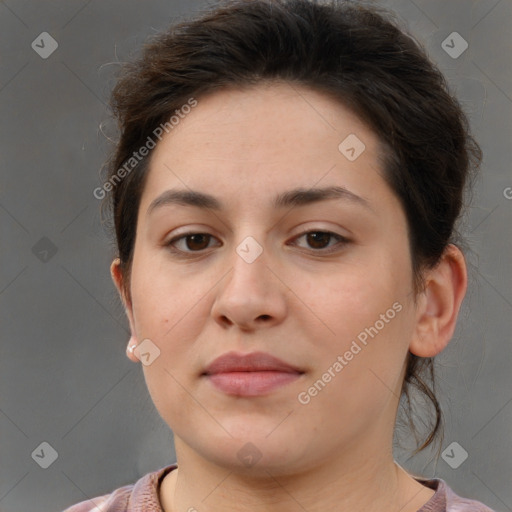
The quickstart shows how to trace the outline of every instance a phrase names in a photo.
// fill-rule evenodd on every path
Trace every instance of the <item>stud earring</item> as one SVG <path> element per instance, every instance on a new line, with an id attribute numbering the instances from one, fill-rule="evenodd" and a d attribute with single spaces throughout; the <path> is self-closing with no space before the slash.
<path id="1" fill-rule="evenodd" d="M 131 337 L 128 343 L 129 343 L 128 350 L 131 353 L 133 353 L 134 349 L 136 348 L 137 344 L 136 339 L 135 341 L 132 335 Z"/>

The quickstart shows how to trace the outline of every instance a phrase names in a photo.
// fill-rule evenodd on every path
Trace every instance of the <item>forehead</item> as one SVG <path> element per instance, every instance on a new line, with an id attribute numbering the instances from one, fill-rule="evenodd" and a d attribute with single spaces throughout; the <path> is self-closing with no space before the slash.
<path id="1" fill-rule="evenodd" d="M 379 176 L 382 172 L 380 145 L 377 136 L 356 116 L 334 99 L 311 89 L 282 83 L 238 89 L 222 90 L 197 99 L 197 105 L 189 111 L 157 145 L 152 154 L 149 173 L 141 203 L 146 209 L 153 198 L 164 190 L 176 187 L 200 189 L 217 195 L 230 194 L 242 201 L 276 195 L 271 191 L 280 192 L 290 188 L 291 184 L 304 187 L 340 185 L 364 196 L 369 185 L 376 189 L 386 185 Z"/>

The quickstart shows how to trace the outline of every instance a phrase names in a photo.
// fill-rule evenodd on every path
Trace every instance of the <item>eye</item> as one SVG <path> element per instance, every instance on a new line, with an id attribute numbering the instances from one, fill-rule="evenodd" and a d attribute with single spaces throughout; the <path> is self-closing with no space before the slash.
<path id="1" fill-rule="evenodd" d="M 214 237 L 210 233 L 190 232 L 174 238 L 165 244 L 171 251 L 179 256 L 195 253 L 199 253 L 209 247 L 209 243 Z M 329 253 L 337 250 L 337 246 L 342 246 L 347 244 L 351 241 L 342 236 L 332 232 L 327 231 L 311 230 L 302 233 L 294 238 L 296 241 L 306 236 L 306 241 L 315 252 Z M 329 246 L 329 242 L 337 238 L 337 243 L 333 245 Z M 176 246 L 181 242 L 181 247 Z"/>
<path id="2" fill-rule="evenodd" d="M 349 243 L 348 239 L 342 236 L 332 232 L 327 231 L 323 231 L 311 230 L 300 234 L 293 240 L 297 240 L 301 238 L 305 237 L 308 244 L 316 251 L 313 252 L 321 252 L 328 253 L 333 252 L 332 248 L 334 247 L 336 251 L 337 246 L 341 246 L 345 245 Z M 339 241 L 335 244 L 330 246 L 329 250 L 322 250 L 329 246 L 329 243 L 333 238 Z M 320 249 L 321 251 L 317 250 Z"/>
<path id="3" fill-rule="evenodd" d="M 198 252 L 208 247 L 209 241 L 214 237 L 208 233 L 190 232 L 179 236 L 172 239 L 166 244 L 172 252 L 180 253 L 181 252 L 183 253 Z M 175 246 L 179 242 L 184 242 L 184 248 L 176 248 Z M 189 249 L 191 250 L 184 250 Z"/>

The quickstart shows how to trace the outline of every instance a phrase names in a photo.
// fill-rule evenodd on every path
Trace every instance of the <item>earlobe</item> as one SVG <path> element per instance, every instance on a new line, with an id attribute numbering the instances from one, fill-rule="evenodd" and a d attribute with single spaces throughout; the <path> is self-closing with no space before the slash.
<path id="1" fill-rule="evenodd" d="M 420 357 L 432 357 L 443 351 L 451 339 L 455 330 L 458 315 L 467 287 L 467 272 L 464 257 L 460 249 L 453 244 L 449 244 L 437 266 L 427 272 L 425 278 L 425 288 L 418 300 L 416 326 L 414 334 L 409 347 L 410 352 Z"/>
<path id="2" fill-rule="evenodd" d="M 139 362 L 139 360 L 135 354 L 134 351 L 138 343 L 134 336 L 132 335 L 127 345 L 126 354 L 128 358 L 134 362 Z"/>

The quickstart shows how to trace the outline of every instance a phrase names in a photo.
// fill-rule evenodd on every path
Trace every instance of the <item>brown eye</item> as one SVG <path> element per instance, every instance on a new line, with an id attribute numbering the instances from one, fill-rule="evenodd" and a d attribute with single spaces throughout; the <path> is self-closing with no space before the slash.
<path id="1" fill-rule="evenodd" d="M 307 248 L 315 249 L 315 252 L 320 252 L 327 253 L 340 248 L 350 242 L 348 239 L 338 234 L 326 231 L 307 231 L 295 238 L 297 240 L 305 237 L 308 246 Z M 338 242 L 329 246 L 329 242 L 334 238 Z"/>
<path id="2" fill-rule="evenodd" d="M 338 250 L 351 241 L 346 238 L 333 232 L 323 231 L 307 231 L 296 237 L 295 240 L 305 238 L 307 243 L 307 247 L 299 246 L 321 254 L 326 254 Z M 210 241 L 215 238 L 210 234 L 206 233 L 190 232 L 179 236 L 169 241 L 166 245 L 171 251 L 179 256 L 189 256 L 195 253 L 199 254 L 210 246 Z M 338 241 L 335 244 L 329 244 L 332 240 Z"/>
<path id="3" fill-rule="evenodd" d="M 308 243 L 311 246 L 316 249 L 325 248 L 332 237 L 331 233 L 323 232 L 311 232 L 306 235 Z"/>
<path id="4" fill-rule="evenodd" d="M 213 235 L 206 233 L 186 233 L 169 241 L 166 245 L 174 252 L 190 253 L 202 251 L 208 247 Z M 181 247 L 176 247 L 180 244 L 181 242 Z"/>
<path id="5" fill-rule="evenodd" d="M 186 242 L 186 248 L 193 250 L 201 250 L 207 247 L 210 239 L 210 235 L 206 234 L 193 234 L 185 236 Z"/>

